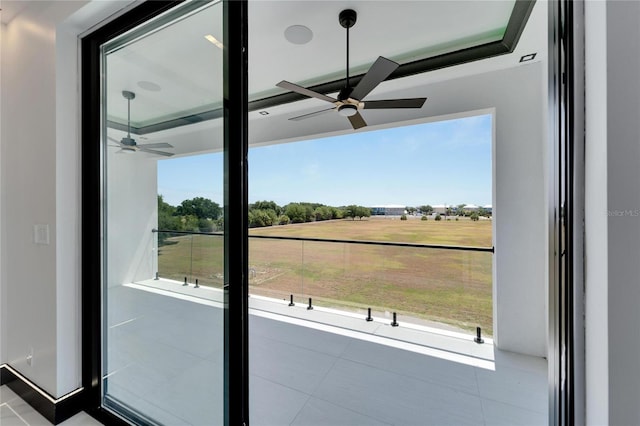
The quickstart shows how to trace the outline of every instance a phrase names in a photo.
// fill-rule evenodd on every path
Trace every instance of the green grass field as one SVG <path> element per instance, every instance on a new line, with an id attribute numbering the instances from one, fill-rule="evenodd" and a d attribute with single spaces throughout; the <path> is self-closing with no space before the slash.
<path id="1" fill-rule="evenodd" d="M 401 316 L 410 316 L 443 323 L 470 330 L 480 326 L 489 333 L 492 329 L 492 253 L 457 251 L 426 248 L 379 246 L 373 245 L 249 238 L 250 293 L 286 299 L 292 294 L 301 303 L 311 296 L 315 304 L 362 311 L 370 306 L 375 313 L 396 311 Z M 423 221 L 415 219 L 403 221 L 386 218 L 371 218 L 367 220 L 342 220 L 251 229 L 249 235 L 319 238 L 328 239 L 403 242 L 427 244 L 492 247 L 492 221 Z M 223 279 L 223 249 L 221 236 L 174 236 L 159 251 L 159 272 L 161 277 L 182 280 L 186 275 L 191 283 L 197 277 L 201 284 L 221 287 Z"/>

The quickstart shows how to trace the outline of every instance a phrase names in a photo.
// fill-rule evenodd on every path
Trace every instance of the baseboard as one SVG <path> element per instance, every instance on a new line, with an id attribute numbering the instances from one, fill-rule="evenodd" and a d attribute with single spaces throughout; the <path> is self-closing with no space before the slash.
<path id="1" fill-rule="evenodd" d="M 72 392 L 60 398 L 54 398 L 7 364 L 0 365 L 0 385 L 6 385 L 21 398 L 31 406 L 44 417 L 53 424 L 56 425 L 64 421 L 83 410 L 84 406 L 84 394 L 81 389 Z"/>

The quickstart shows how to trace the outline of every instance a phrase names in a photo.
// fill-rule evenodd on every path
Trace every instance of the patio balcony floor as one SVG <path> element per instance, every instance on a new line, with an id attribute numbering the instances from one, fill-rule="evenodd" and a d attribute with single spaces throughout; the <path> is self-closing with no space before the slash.
<path id="1" fill-rule="evenodd" d="M 372 322 L 326 309 L 307 310 L 305 306 L 288 307 L 286 301 L 250 297 L 250 421 L 255 425 L 547 425 L 547 360 L 497 350 L 489 338 L 482 346 L 451 331 L 438 332 L 429 328 L 400 323 L 400 327 L 391 327 L 385 317 Z M 184 287 L 175 282 L 150 280 L 144 283 L 109 288 L 108 394 L 168 425 L 213 425 L 218 423 L 222 406 L 222 312 L 219 291 L 203 288 Z"/>

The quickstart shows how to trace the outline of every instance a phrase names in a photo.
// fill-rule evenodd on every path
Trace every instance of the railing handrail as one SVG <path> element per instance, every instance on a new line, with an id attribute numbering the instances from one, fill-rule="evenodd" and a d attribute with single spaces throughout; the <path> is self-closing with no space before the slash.
<path id="1" fill-rule="evenodd" d="M 270 236 L 261 235 L 249 235 L 249 238 L 272 239 L 284 240 L 303 241 L 354 244 L 377 245 L 400 247 L 425 248 L 465 251 L 486 252 L 495 253 L 495 247 L 463 246 L 441 245 L 414 243 L 408 243 L 381 241 L 363 240 L 349 240 L 331 239 L 304 237 Z M 223 236 L 223 232 L 178 231 L 151 229 L 155 233 L 169 233 L 189 235 L 198 235 Z"/>

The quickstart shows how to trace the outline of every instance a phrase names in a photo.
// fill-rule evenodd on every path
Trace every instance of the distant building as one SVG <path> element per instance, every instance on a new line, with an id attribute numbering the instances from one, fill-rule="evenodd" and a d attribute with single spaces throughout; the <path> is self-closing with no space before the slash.
<path id="1" fill-rule="evenodd" d="M 484 208 L 483 209 L 487 211 L 491 214 L 492 214 L 492 205 L 486 205 L 482 207 Z"/>
<path id="2" fill-rule="evenodd" d="M 442 214 L 442 215 L 446 214 L 446 210 L 447 208 L 451 208 L 451 206 L 443 205 L 434 205 L 433 208 L 433 213 L 438 214 Z"/>
<path id="3" fill-rule="evenodd" d="M 479 208 L 479 206 L 472 204 L 468 204 L 463 207 L 463 210 L 466 212 L 470 212 L 477 211 Z"/>
<path id="4" fill-rule="evenodd" d="M 400 205 L 379 205 L 370 207 L 372 216 L 377 215 L 394 216 L 398 216 L 406 214 L 406 206 Z"/>

